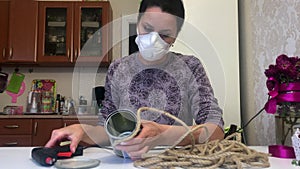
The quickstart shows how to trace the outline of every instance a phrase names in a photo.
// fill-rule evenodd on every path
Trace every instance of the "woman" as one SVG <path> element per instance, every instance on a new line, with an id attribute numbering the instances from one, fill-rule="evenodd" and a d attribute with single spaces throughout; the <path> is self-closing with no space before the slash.
<path id="1" fill-rule="evenodd" d="M 198 129 L 193 133 L 196 139 L 196 143 L 202 143 L 207 139 L 224 139 L 222 111 L 218 105 L 208 78 L 202 65 L 196 57 L 184 55 L 168 51 L 175 41 L 184 21 L 184 8 L 181 0 L 143 0 L 140 6 L 137 27 L 137 35 L 136 42 L 139 48 L 138 52 L 114 61 L 110 66 L 107 74 L 105 88 L 105 98 L 101 112 L 99 125 L 95 127 L 93 126 L 77 124 L 53 131 L 51 138 L 45 146 L 50 147 L 56 145 L 59 141 L 68 138 L 71 142 L 71 150 L 74 151 L 80 141 L 82 141 L 92 144 L 106 145 L 110 142 L 103 126 L 106 118 L 109 114 L 118 109 L 129 109 L 135 112 L 141 107 L 152 107 L 166 111 L 179 118 L 193 128 L 203 123 L 209 130 L 209 138 L 207 138 L 204 129 Z M 142 129 L 136 137 L 128 141 L 121 143 L 114 148 L 124 151 L 133 159 L 140 158 L 142 154 L 147 152 L 152 148 L 158 145 L 173 145 L 176 140 L 186 132 L 186 129 L 176 123 L 173 119 L 150 112 L 144 112 L 142 115 Z M 179 145 L 186 145 L 191 143 L 190 137 L 186 137 Z M 90 138 L 86 133 L 89 133 Z"/>

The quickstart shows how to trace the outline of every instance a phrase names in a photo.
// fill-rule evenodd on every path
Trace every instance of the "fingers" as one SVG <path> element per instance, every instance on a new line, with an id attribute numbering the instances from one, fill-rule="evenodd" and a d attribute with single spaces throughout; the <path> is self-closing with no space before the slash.
<path id="1" fill-rule="evenodd" d="M 149 147 L 147 146 L 145 146 L 145 147 L 139 150 L 140 151 L 127 152 L 127 153 L 133 161 L 134 160 L 140 159 L 143 154 L 148 152 L 149 151 Z"/>
<path id="2" fill-rule="evenodd" d="M 137 136 L 134 137 L 137 138 L 147 138 L 149 135 L 149 129 L 147 128 L 143 128 Z"/>
<path id="3" fill-rule="evenodd" d="M 137 138 L 146 138 L 158 136 L 162 132 L 159 125 L 157 123 L 148 121 L 143 121 L 142 124 L 142 128 L 140 132 L 136 137 Z"/>
<path id="4" fill-rule="evenodd" d="M 141 158 L 142 154 L 143 154 L 149 151 L 150 149 L 150 147 L 148 146 L 142 146 L 142 144 L 128 145 L 127 142 L 126 143 L 127 145 L 117 145 L 115 148 L 121 151 L 125 151 L 130 157 L 133 161 L 134 160 Z"/>
<path id="5" fill-rule="evenodd" d="M 142 124 L 142 128 L 139 134 L 132 139 L 128 141 L 120 143 L 119 145 L 115 146 L 115 148 L 119 150 L 124 151 L 133 159 L 136 159 L 141 157 L 141 155 L 147 152 L 153 147 L 154 147 L 158 144 L 160 135 L 161 135 L 162 129 L 161 131 L 160 125 L 154 122 L 147 121 L 143 121 Z"/>
<path id="6" fill-rule="evenodd" d="M 116 148 L 121 147 L 119 148 L 131 147 L 140 148 L 144 146 L 145 139 L 138 138 L 134 138 L 130 140 L 125 142 L 122 142 L 118 145 L 116 145 Z"/>
<path id="7" fill-rule="evenodd" d="M 70 150 L 74 153 L 77 147 L 77 146 L 82 138 L 82 133 L 79 127 L 75 126 L 71 126 L 59 129 L 53 130 L 51 136 L 50 140 L 46 143 L 45 147 L 52 147 L 56 146 L 62 141 L 68 140 L 71 141 L 70 146 Z"/>
<path id="8" fill-rule="evenodd" d="M 80 141 L 80 139 L 79 138 L 75 139 L 74 138 L 70 138 L 71 142 L 70 147 L 71 152 L 74 153 L 75 152 L 78 145 Z"/>
<path id="9" fill-rule="evenodd" d="M 60 129 L 56 130 L 53 130 L 51 136 L 50 140 L 46 143 L 45 147 L 52 147 L 57 145 L 60 140 L 61 140 L 66 137 L 65 136 L 61 131 L 60 133 Z"/>
<path id="10" fill-rule="evenodd" d="M 145 139 L 139 139 L 135 138 L 130 140 L 129 141 L 123 142 L 118 145 L 115 146 L 116 149 L 123 151 L 130 152 L 139 151 L 140 149 L 144 149 L 142 148 L 146 146 L 144 145 Z"/>

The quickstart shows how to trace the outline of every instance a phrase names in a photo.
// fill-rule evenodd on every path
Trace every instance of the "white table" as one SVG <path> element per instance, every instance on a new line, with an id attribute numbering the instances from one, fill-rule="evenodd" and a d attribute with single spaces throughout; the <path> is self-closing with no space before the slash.
<path id="1" fill-rule="evenodd" d="M 31 158 L 31 151 L 33 147 L 0 147 L 0 169 L 32 169 L 43 168 L 54 169 L 54 166 L 50 167 L 43 167 L 34 162 Z M 134 168 L 133 163 L 130 159 L 124 159 L 116 156 L 111 150 L 96 148 L 88 148 L 84 150 L 83 156 L 78 156 L 73 158 L 82 158 L 97 159 L 101 161 L 100 165 L 94 169 L 129 169 Z M 270 157 L 269 159 L 271 166 L 269 169 L 299 169 L 300 167 L 293 166 L 291 163 L 292 159 L 286 159 Z M 262 147 L 250 147 L 256 150 L 262 152 L 268 152 L 268 147 Z"/>

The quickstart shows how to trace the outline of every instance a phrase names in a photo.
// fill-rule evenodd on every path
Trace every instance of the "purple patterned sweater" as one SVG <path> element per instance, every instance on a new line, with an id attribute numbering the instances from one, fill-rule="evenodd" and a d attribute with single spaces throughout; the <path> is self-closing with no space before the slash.
<path id="1" fill-rule="evenodd" d="M 223 129 L 224 121 L 223 123 L 222 112 L 218 105 L 217 100 L 214 96 L 212 87 L 200 60 L 193 56 L 188 56 L 172 52 L 168 52 L 166 61 L 161 64 L 153 66 L 147 66 L 142 64 L 137 57 L 137 53 L 118 59 L 111 64 L 106 77 L 105 92 L 105 97 L 99 118 L 100 120 L 99 124 L 103 126 L 105 120 L 109 114 L 117 109 L 128 109 L 136 112 L 138 108 L 143 106 L 152 107 L 169 112 L 182 120 L 188 125 L 193 125 L 193 119 L 196 124 L 202 124 L 206 122 L 214 123 L 218 125 Z M 175 125 L 179 124 L 172 119 L 160 114 L 146 111 L 142 113 L 142 119 L 154 121 L 161 124 Z"/>

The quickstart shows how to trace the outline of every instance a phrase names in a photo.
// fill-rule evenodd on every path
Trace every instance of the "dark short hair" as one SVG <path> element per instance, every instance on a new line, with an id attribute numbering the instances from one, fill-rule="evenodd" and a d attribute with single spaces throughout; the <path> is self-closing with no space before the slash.
<path id="1" fill-rule="evenodd" d="M 142 0 L 139 10 L 138 21 L 139 22 L 143 14 L 148 8 L 153 7 L 157 7 L 161 8 L 162 11 L 168 13 L 177 17 L 177 33 L 181 30 L 185 17 L 185 11 L 184 6 L 182 2 L 182 0 Z"/>

